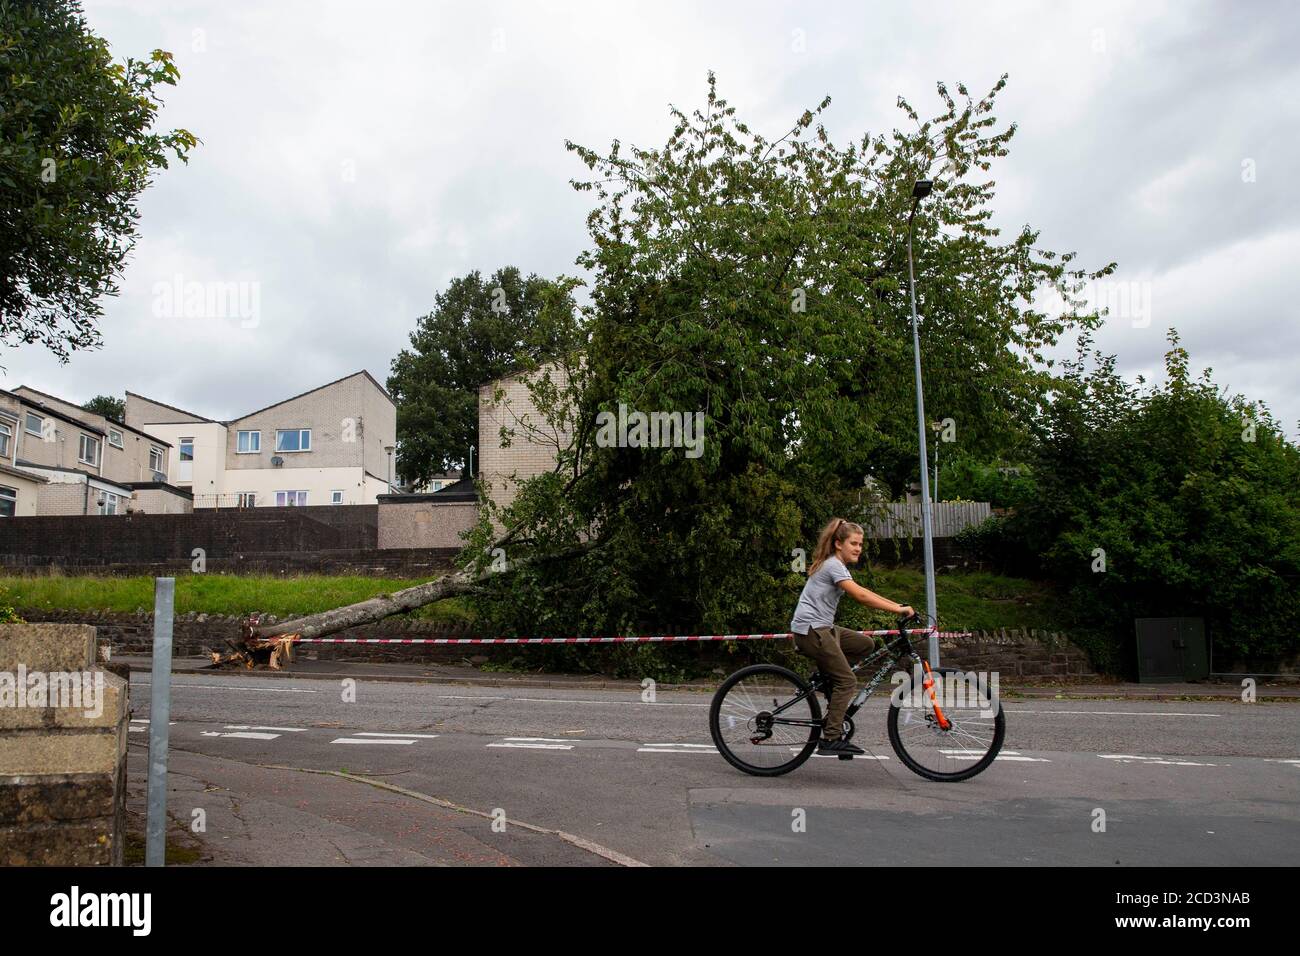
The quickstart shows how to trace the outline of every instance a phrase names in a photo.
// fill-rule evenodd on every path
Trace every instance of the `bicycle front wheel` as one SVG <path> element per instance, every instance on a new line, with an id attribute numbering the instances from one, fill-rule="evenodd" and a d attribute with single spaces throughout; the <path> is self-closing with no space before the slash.
<path id="1" fill-rule="evenodd" d="M 905 766 L 925 778 L 940 782 L 954 782 L 968 779 L 983 771 L 995 760 L 1005 738 L 1005 721 L 1000 702 L 991 694 L 987 683 L 981 685 L 970 675 L 953 668 L 939 668 L 934 671 L 937 708 L 928 691 L 909 680 L 894 691 L 888 717 L 888 735 L 893 749 Z"/>
<path id="2" fill-rule="evenodd" d="M 822 716 L 819 702 L 807 682 L 794 672 L 778 665 L 760 664 L 744 668 L 728 677 L 714 694 L 709 713 L 710 731 L 716 747 L 729 764 L 746 773 L 762 776 L 775 776 L 790 772 L 808 759 L 817 746 L 821 731 Z"/>

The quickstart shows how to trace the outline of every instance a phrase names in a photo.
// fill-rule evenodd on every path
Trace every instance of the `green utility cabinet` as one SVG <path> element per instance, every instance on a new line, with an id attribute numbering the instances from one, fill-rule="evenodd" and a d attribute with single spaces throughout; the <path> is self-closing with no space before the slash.
<path id="1" fill-rule="evenodd" d="M 1171 683 L 1207 679 L 1209 674 L 1208 648 L 1203 618 L 1140 618 L 1135 620 L 1139 683 Z"/>

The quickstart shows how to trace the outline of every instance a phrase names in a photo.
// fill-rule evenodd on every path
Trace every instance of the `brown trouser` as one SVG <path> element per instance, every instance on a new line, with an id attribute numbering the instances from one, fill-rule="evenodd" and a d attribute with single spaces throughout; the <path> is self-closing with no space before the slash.
<path id="1" fill-rule="evenodd" d="M 795 634 L 794 639 L 798 651 L 816 662 L 821 673 L 832 678 L 833 688 L 822 736 L 830 742 L 841 737 L 846 710 L 851 702 L 858 683 L 850 667 L 876 648 L 876 641 L 862 632 L 835 626 L 822 628 L 812 628 L 807 635 Z"/>

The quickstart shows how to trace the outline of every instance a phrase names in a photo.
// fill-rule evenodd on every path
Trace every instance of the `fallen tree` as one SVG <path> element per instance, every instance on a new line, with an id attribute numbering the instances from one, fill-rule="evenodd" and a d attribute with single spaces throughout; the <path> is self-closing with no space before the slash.
<path id="1" fill-rule="evenodd" d="M 512 573 L 516 569 L 553 561 L 568 560 L 595 549 L 599 542 L 591 541 L 555 554 L 519 559 L 502 570 L 491 568 L 481 571 L 469 568 L 453 572 L 439 579 L 342 607 L 270 625 L 262 625 L 256 615 L 245 622 L 240 642 L 228 641 L 232 653 L 224 655 L 212 653 L 213 663 L 218 666 L 239 666 L 250 669 L 261 665 L 276 669 L 291 659 L 292 639 L 321 637 L 354 627 L 375 622 L 447 598 L 472 592 L 481 584 L 496 575 Z"/>

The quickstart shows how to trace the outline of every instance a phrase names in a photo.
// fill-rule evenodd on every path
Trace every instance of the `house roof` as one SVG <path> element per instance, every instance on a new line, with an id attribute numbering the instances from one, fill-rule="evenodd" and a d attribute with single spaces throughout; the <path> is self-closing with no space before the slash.
<path id="1" fill-rule="evenodd" d="M 393 399 L 380 383 L 366 370 L 362 369 L 325 384 L 311 388 L 301 393 L 224 421 L 215 420 L 128 390 L 127 394 L 206 422 L 228 426 L 286 403 L 296 400 L 312 393 L 332 386 L 358 375 L 363 375 L 392 403 Z"/>
<path id="2" fill-rule="evenodd" d="M 291 397 L 287 398 L 237 417 L 223 423 L 228 425 L 237 422 L 298 399 L 317 391 L 325 389 L 358 375 L 364 375 L 391 403 L 393 400 L 387 391 L 365 370 L 363 369 L 357 372 L 351 373 L 328 383 L 315 387 Z"/>
<path id="3" fill-rule="evenodd" d="M 9 396 L 19 402 L 25 404 L 42 413 L 74 425 L 84 430 L 104 436 L 105 432 L 96 426 L 87 423 L 65 413 L 58 409 L 51 408 L 35 400 L 7 390 L 0 390 L 0 392 Z"/>
<path id="4" fill-rule="evenodd" d="M 81 469 L 41 464 L 18 459 L 16 464 L 25 468 L 29 468 L 80 475 L 86 481 L 93 481 L 112 486 L 120 491 L 129 493 L 132 489 L 125 483 L 116 481 Z M 24 472 L 24 474 L 34 477 L 31 472 Z"/>
<path id="5" fill-rule="evenodd" d="M 126 393 L 129 396 L 134 396 L 159 406 L 173 410 L 200 420 L 203 422 L 222 424 L 214 420 L 164 402 L 150 398 L 147 396 L 127 390 Z"/>
<path id="6" fill-rule="evenodd" d="M 13 475 L 37 482 L 43 482 L 48 483 L 49 479 L 44 476 L 29 472 L 23 470 L 0 462 L 0 473 Z"/>
<path id="7" fill-rule="evenodd" d="M 132 432 L 147 438 L 153 442 L 171 447 L 169 443 L 148 433 L 119 421 L 103 416 L 117 428 Z M 75 403 L 69 401 L 26 385 L 19 386 L 29 392 L 71 405 L 75 405 Z M 54 411 L 41 403 L 37 402 L 36 404 L 43 409 Z M 93 426 L 83 423 L 79 423 L 88 428 L 93 428 L 97 430 L 97 426 Z M 19 400 L 25 400 L 23 395 L 14 393 Z"/>

